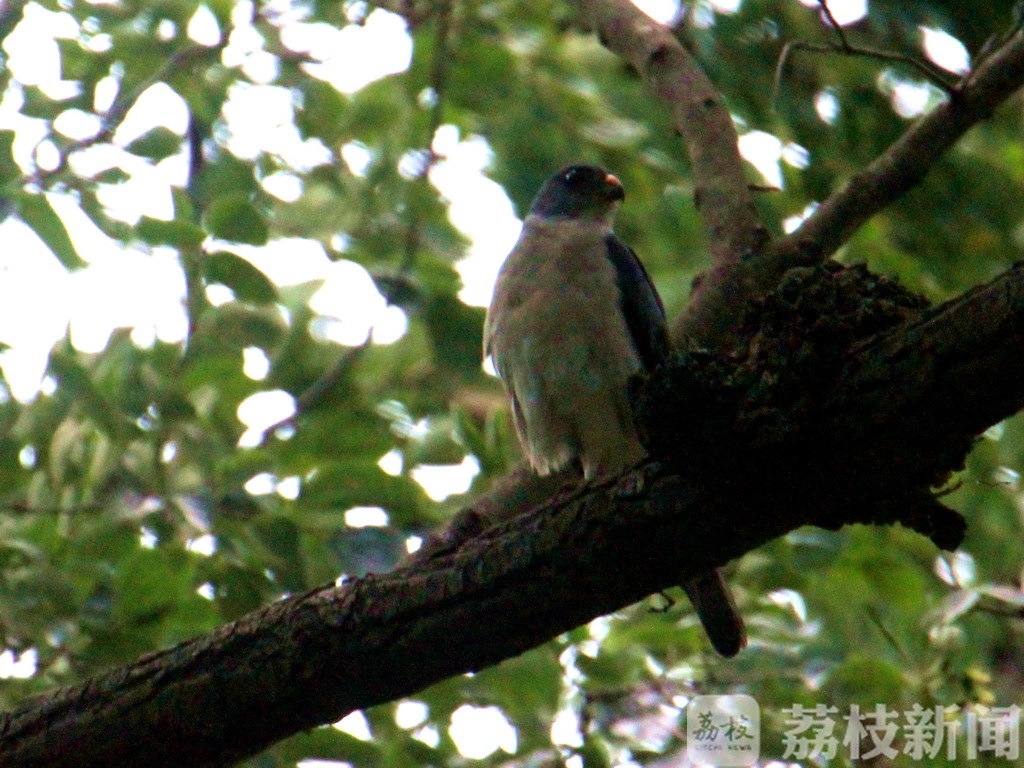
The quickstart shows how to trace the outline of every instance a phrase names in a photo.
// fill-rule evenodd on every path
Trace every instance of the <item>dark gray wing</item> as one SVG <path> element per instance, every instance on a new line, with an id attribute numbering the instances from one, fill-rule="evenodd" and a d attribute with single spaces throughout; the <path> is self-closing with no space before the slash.
<path id="1" fill-rule="evenodd" d="M 621 307 L 636 350 L 645 370 L 650 371 L 666 359 L 670 350 L 664 309 L 660 298 L 649 276 L 636 254 L 612 233 L 605 238 L 608 259 L 615 268 L 621 296 Z"/>
<path id="2" fill-rule="evenodd" d="M 606 236 L 608 258 L 615 268 L 621 296 L 621 308 L 637 352 L 645 369 L 650 371 L 667 358 L 670 348 L 663 305 L 645 269 L 634 252 L 613 234 Z M 683 585 L 715 649 L 726 658 L 734 657 L 747 643 L 744 624 L 726 584 L 717 570 L 709 570 Z"/>

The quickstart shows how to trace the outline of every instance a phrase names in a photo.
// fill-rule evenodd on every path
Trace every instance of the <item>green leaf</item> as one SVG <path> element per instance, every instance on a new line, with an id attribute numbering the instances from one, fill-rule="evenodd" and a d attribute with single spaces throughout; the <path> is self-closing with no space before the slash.
<path id="1" fill-rule="evenodd" d="M 52 99 L 45 95 L 36 85 L 23 88 L 23 102 L 19 112 L 28 117 L 46 120 L 52 120 L 68 107 L 66 103 Z"/>
<path id="2" fill-rule="evenodd" d="M 222 150 L 211 160 L 205 164 L 196 178 L 193 190 L 201 206 L 227 194 L 241 194 L 248 195 L 256 193 L 259 188 L 255 175 L 253 164 L 239 159 L 226 150 Z"/>
<path id="3" fill-rule="evenodd" d="M 133 227 L 125 222 L 114 219 L 109 216 L 104 205 L 100 202 L 94 189 L 84 189 L 79 200 L 82 209 L 94 224 L 103 232 L 110 237 L 117 240 L 128 240 L 132 238 Z"/>
<path id="4" fill-rule="evenodd" d="M 279 515 L 268 515 L 256 522 L 253 533 L 274 558 L 273 568 L 277 581 L 286 589 L 294 591 L 303 589 L 307 587 L 303 576 L 304 566 L 300 532 L 294 521 Z"/>
<path id="5" fill-rule="evenodd" d="M 234 5 L 230 0 L 210 0 L 207 5 L 217 20 L 222 30 L 231 26 L 231 15 Z"/>
<path id="6" fill-rule="evenodd" d="M 409 102 L 399 82 L 393 78 L 383 78 L 361 89 L 349 99 L 336 130 L 336 135 L 342 140 L 347 138 L 365 140 L 377 137 L 392 130 L 395 125 L 403 124 L 409 117 L 410 107 Z"/>
<path id="7" fill-rule="evenodd" d="M 62 220 L 56 212 L 47 198 L 43 194 L 19 193 L 16 197 L 19 218 L 33 229 L 65 267 L 69 269 L 78 269 L 85 265 L 73 243 Z"/>
<path id="8" fill-rule="evenodd" d="M 117 607 L 126 620 L 153 621 L 173 611 L 189 585 L 190 572 L 180 562 L 172 563 L 169 555 L 159 550 L 138 549 L 123 561 L 123 567 L 118 575 L 122 598 Z"/>
<path id="9" fill-rule="evenodd" d="M 159 126 L 152 129 L 133 141 L 125 149 L 132 154 L 158 161 L 177 153 L 182 143 L 182 137 L 165 127 Z"/>
<path id="10" fill-rule="evenodd" d="M 209 348 L 234 351 L 249 346 L 258 346 L 264 349 L 271 349 L 278 343 L 285 333 L 282 320 L 279 314 L 271 308 L 252 309 L 236 303 L 228 303 L 205 312 L 196 331 L 197 341 L 201 341 L 203 349 Z"/>
<path id="11" fill-rule="evenodd" d="M 823 689 L 835 700 L 856 702 L 864 706 L 870 706 L 879 701 L 898 701 L 904 681 L 900 668 L 890 660 L 876 656 L 869 656 L 861 652 L 852 653 L 831 671 L 823 685 Z"/>
<path id="12" fill-rule="evenodd" d="M 152 245 L 169 245 L 184 250 L 193 250 L 198 248 L 206 237 L 202 229 L 188 222 L 177 220 L 167 221 L 143 216 L 135 229 L 136 235 L 145 242 Z"/>
<path id="13" fill-rule="evenodd" d="M 305 138 L 317 137 L 329 144 L 341 138 L 341 126 L 346 104 L 345 97 L 328 83 L 311 78 L 302 84 L 301 89 L 303 104 L 302 109 L 296 114 L 296 123 Z"/>
<path id="14" fill-rule="evenodd" d="M 485 311 L 478 307 L 470 307 L 458 300 L 455 296 L 440 294 L 432 297 L 426 307 L 425 318 L 436 352 L 436 362 L 453 373 L 468 378 L 479 377 L 481 373 L 482 330 Z"/>
<path id="15" fill-rule="evenodd" d="M 102 171 L 92 178 L 98 183 L 115 184 L 121 183 L 130 179 L 130 174 L 118 167 L 113 167 Z"/>
<path id="16" fill-rule="evenodd" d="M 230 288 L 239 300 L 255 304 L 265 304 L 274 302 L 277 298 L 276 288 L 270 279 L 260 270 L 248 261 L 234 254 L 227 252 L 217 252 L 204 258 L 203 263 L 204 277 L 210 282 L 223 284 Z"/>
<path id="17" fill-rule="evenodd" d="M 121 441 L 127 436 L 128 426 L 126 415 L 118 411 L 97 387 L 89 371 L 81 364 L 79 356 L 73 352 L 68 344 L 52 353 L 50 360 L 50 372 L 60 380 L 60 387 L 74 401 L 79 403 L 83 409 L 103 431 Z"/>
<path id="18" fill-rule="evenodd" d="M 5 185 L 21 176 L 21 170 L 14 160 L 13 151 L 13 144 L 15 136 L 15 132 L 11 130 L 0 130 L 0 186 Z"/>
<path id="19" fill-rule="evenodd" d="M 304 500 L 312 509 L 321 508 L 327 510 L 323 515 L 309 516 L 310 523 L 332 529 L 337 526 L 337 511 L 356 506 L 380 506 L 388 512 L 392 524 L 400 526 L 408 525 L 417 519 L 419 506 L 423 504 L 425 495 L 420 486 L 407 477 L 392 477 L 381 471 L 375 459 L 368 457 L 359 457 L 323 465 L 318 469 L 318 474 L 307 482 L 303 489 Z"/>
<path id="20" fill-rule="evenodd" d="M 260 213 L 244 194 L 230 194 L 215 199 L 207 209 L 203 218 L 203 223 L 208 232 L 219 238 L 227 241 L 258 245 L 266 244 L 269 236 L 267 225 Z"/>

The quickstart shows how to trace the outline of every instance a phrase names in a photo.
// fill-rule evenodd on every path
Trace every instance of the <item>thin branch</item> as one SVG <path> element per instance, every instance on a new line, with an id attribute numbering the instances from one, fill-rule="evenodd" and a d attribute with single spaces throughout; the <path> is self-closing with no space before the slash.
<path id="1" fill-rule="evenodd" d="M 839 40 L 841 46 L 846 50 L 850 50 L 850 45 L 843 29 L 829 8 L 827 0 L 818 0 L 818 4 Z"/>
<path id="2" fill-rule="evenodd" d="M 187 326 L 184 347 L 186 351 L 191 349 L 201 316 L 208 305 L 204 289 L 202 270 L 203 253 L 200 245 L 188 245 L 178 248 L 185 281 L 185 292 L 184 301 L 187 319 Z M 198 184 L 204 163 L 203 150 L 203 142 L 206 137 L 206 126 L 202 125 L 198 117 L 193 113 L 190 117 L 186 135 L 189 149 L 189 171 L 186 189 L 197 225 L 201 206 Z"/>
<path id="3" fill-rule="evenodd" d="M 803 50 L 826 54 L 835 54 L 871 58 L 905 64 L 915 69 L 926 79 L 948 94 L 953 94 L 957 86 L 956 82 L 947 77 L 937 68 L 917 58 L 905 54 L 888 52 L 845 44 L 841 45 L 819 44 L 803 41 L 790 41 L 784 47 L 779 57 L 775 70 L 773 82 L 773 103 L 777 101 L 777 96 L 780 91 L 785 68 L 795 50 Z"/>
<path id="4" fill-rule="evenodd" d="M 450 59 L 449 44 L 452 9 L 452 0 L 442 0 L 435 10 L 435 43 L 432 57 L 429 86 L 434 100 L 430 108 L 430 117 L 425 138 L 425 153 L 421 167 L 417 169 L 416 177 L 411 181 L 407 204 L 409 218 L 407 222 L 401 276 L 407 275 L 414 267 L 422 235 L 422 218 L 413 200 L 418 185 L 429 185 L 429 174 L 440 158 L 434 151 L 432 146 L 434 138 L 443 121 L 445 87 Z"/>
<path id="5" fill-rule="evenodd" d="M 931 168 L 971 127 L 988 118 L 999 105 L 1013 95 L 1024 83 L 1024 34 L 1018 32 L 964 79 L 951 99 L 941 104 L 906 132 L 878 158 L 849 179 L 842 189 L 825 201 L 796 231 L 772 244 L 766 251 L 767 279 L 775 279 L 790 266 L 823 261 L 848 240 L 861 225 L 919 183 Z"/>
<path id="6" fill-rule="evenodd" d="M 440 158 L 434 153 L 431 145 L 436 132 L 443 122 L 444 110 L 443 100 L 449 62 L 449 43 L 452 6 L 451 0 L 443 0 L 434 10 L 434 18 L 437 25 L 435 46 L 433 52 L 429 85 L 433 92 L 435 100 L 431 107 L 430 117 L 425 136 L 426 156 L 414 179 L 410 181 L 411 186 L 429 184 L 429 172 Z M 372 342 L 369 335 L 364 343 L 349 350 L 341 356 L 334 366 L 302 392 L 296 399 L 296 410 L 294 414 L 273 424 L 265 430 L 259 444 L 264 445 L 269 437 L 282 428 L 295 428 L 300 417 L 314 407 L 325 396 L 332 391 L 345 379 L 356 362 Z M 406 206 L 409 212 L 405 230 L 402 265 L 392 280 L 405 280 L 414 268 L 421 238 L 422 221 L 413 202 L 415 189 L 411 189 L 406 201 Z"/>
<path id="7" fill-rule="evenodd" d="M 101 117 L 101 129 L 93 136 L 66 144 L 59 150 L 58 161 L 54 168 L 46 170 L 38 169 L 24 179 L 22 183 L 32 183 L 46 189 L 47 184 L 66 170 L 71 155 L 98 144 L 110 141 L 129 111 L 134 107 L 141 95 L 153 85 L 163 81 L 188 62 L 212 51 L 219 51 L 227 43 L 226 39 L 215 47 L 193 45 L 183 48 L 172 55 L 148 78 L 142 82 L 129 94 L 115 101 L 106 114 Z"/>
<path id="8" fill-rule="evenodd" d="M 295 413 L 274 423 L 264 429 L 259 445 L 264 445 L 270 437 L 280 430 L 296 428 L 299 419 L 318 404 L 327 394 L 335 390 L 347 377 L 351 369 L 370 344 L 372 335 L 368 334 L 366 340 L 361 344 L 345 351 L 330 369 L 311 384 L 296 397 Z"/>
<path id="9" fill-rule="evenodd" d="M 307 411 L 318 403 L 327 393 L 331 391 L 346 378 L 350 369 L 370 344 L 371 337 L 369 333 L 367 339 L 361 344 L 351 348 L 345 352 L 328 372 L 300 394 L 296 402 L 297 411 L 293 418 Z"/>
<path id="10" fill-rule="evenodd" d="M 951 91 L 955 85 L 938 68 L 928 62 L 903 54 L 880 51 L 851 45 L 842 27 L 831 11 L 826 0 L 818 0 L 818 4 L 839 40 L 839 52 L 845 54 L 856 55 L 908 64 L 919 71 L 926 78 L 947 92 Z"/>
<path id="11" fill-rule="evenodd" d="M 672 329 L 677 338 L 692 338 L 707 346 L 731 348 L 743 342 L 735 337 L 734 323 L 751 297 L 771 291 L 789 268 L 823 262 L 848 241 L 862 224 L 921 182 L 929 170 L 969 129 L 986 118 L 1024 84 L 1024 36 L 1019 29 L 1001 47 L 987 56 L 959 85 L 954 94 L 908 130 L 877 159 L 851 177 L 842 189 L 823 202 L 798 230 L 765 246 L 756 260 L 727 268 L 711 267 L 694 287 L 693 301 Z"/>
<path id="12" fill-rule="evenodd" d="M 850 238 L 861 225 L 919 183 L 927 172 L 964 133 L 988 116 L 1024 84 L 1024 39 L 1017 19 L 1011 33 L 1005 36 L 1003 46 L 988 55 L 956 86 L 949 99 L 912 127 L 880 157 L 849 179 L 845 187 L 821 204 L 797 231 L 766 246 L 747 264 L 721 266 L 715 263 L 695 284 L 690 305 L 672 327 L 676 339 L 690 339 L 714 348 L 734 348 L 744 341 L 735 337 L 734 321 L 749 298 L 771 291 L 786 270 L 796 266 L 822 262 Z"/>
<path id="13" fill-rule="evenodd" d="M 974 57 L 974 68 L 977 69 L 984 60 L 995 51 L 999 50 L 1014 36 L 1021 32 L 1024 27 L 1024 3 L 1019 1 L 1014 4 L 1013 11 L 1014 19 L 1008 29 L 1000 33 L 995 33 L 988 38 Z"/>
<path id="14" fill-rule="evenodd" d="M 6 513 L 21 515 L 73 515 L 106 512 L 111 508 L 107 502 L 97 502 L 80 504 L 68 506 L 33 506 L 24 501 L 15 501 L 0 507 Z"/>

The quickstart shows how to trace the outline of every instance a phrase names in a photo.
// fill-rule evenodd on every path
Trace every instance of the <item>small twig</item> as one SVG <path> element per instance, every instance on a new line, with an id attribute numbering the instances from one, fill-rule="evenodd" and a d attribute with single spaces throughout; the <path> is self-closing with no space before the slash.
<path id="1" fill-rule="evenodd" d="M 784 46 L 776 66 L 773 80 L 772 103 L 776 104 L 781 87 L 784 69 L 794 50 L 807 50 L 820 53 L 835 53 L 851 56 L 860 56 L 905 64 L 915 69 L 925 78 L 948 94 L 956 92 L 957 84 L 948 79 L 938 68 L 925 61 L 906 54 L 883 51 L 851 45 L 843 29 L 829 7 L 826 0 L 818 0 L 818 4 L 838 39 L 838 44 L 817 44 L 804 41 L 791 41 Z"/>
<path id="2" fill-rule="evenodd" d="M 956 93 L 958 85 L 941 74 L 938 69 L 924 61 L 905 54 L 889 52 L 849 45 L 845 41 L 842 45 L 813 43 L 805 41 L 790 41 L 784 46 L 775 69 L 772 100 L 773 105 L 777 100 L 785 67 L 795 50 L 803 50 L 826 54 L 836 54 L 848 56 L 857 56 L 905 64 L 915 69 L 925 78 L 948 94 Z"/>
<path id="3" fill-rule="evenodd" d="M 975 612 L 1002 618 L 1024 618 L 1024 608 L 1007 608 L 1001 609 L 994 606 L 986 605 L 979 605 L 974 608 Z"/>
<path id="4" fill-rule="evenodd" d="M 185 350 L 189 349 L 198 326 L 200 317 L 207 304 L 204 291 L 201 264 L 202 252 L 200 247 L 190 245 L 179 249 L 186 286 L 184 301 L 188 323 L 185 341 Z M 197 218 L 201 208 L 197 184 L 203 165 L 202 144 L 206 134 L 206 127 L 200 124 L 194 113 L 189 123 L 186 136 L 189 146 L 189 172 L 186 190 Z"/>
<path id="5" fill-rule="evenodd" d="M 108 505 L 98 502 L 78 504 L 66 507 L 56 506 L 32 506 L 22 501 L 17 501 L 4 505 L 0 509 L 5 512 L 22 515 L 52 515 L 94 513 L 102 512 L 109 509 Z"/>
<path id="6" fill-rule="evenodd" d="M 66 144 L 59 151 L 57 164 L 53 169 L 47 170 L 38 169 L 21 180 L 25 183 L 33 183 L 42 188 L 52 179 L 66 170 L 71 154 L 110 140 L 127 114 L 146 90 L 156 83 L 163 81 L 181 65 L 199 54 L 221 49 L 226 44 L 226 40 L 213 48 L 200 45 L 189 46 L 178 51 L 169 58 L 148 78 L 139 84 L 132 92 L 122 99 L 118 99 L 102 119 L 101 130 L 93 136 Z"/>
<path id="7" fill-rule="evenodd" d="M 887 626 L 876 606 L 870 605 L 865 608 L 868 617 L 870 620 L 901 658 L 908 662 L 912 662 L 913 660 L 904 647 Z"/>
<path id="8" fill-rule="evenodd" d="M 818 4 L 838 37 L 841 45 L 847 51 L 852 49 L 845 35 L 845 32 L 834 16 L 826 1 L 828 0 L 818 0 Z"/>
<path id="9" fill-rule="evenodd" d="M 664 605 L 651 605 L 648 610 L 652 613 L 667 613 L 676 605 L 676 601 L 664 590 L 655 593 L 665 601 Z"/>
<path id="10" fill-rule="evenodd" d="M 296 402 L 297 415 L 308 410 L 316 404 L 323 396 L 344 379 L 352 365 L 370 344 L 373 334 L 368 334 L 367 339 L 361 344 L 346 351 L 327 374 L 323 376 L 299 395 Z"/>
<path id="11" fill-rule="evenodd" d="M 933 494 L 936 499 L 942 498 L 951 494 L 957 491 L 965 485 L 962 479 L 958 479 L 947 487 L 937 491 Z"/>
<path id="12" fill-rule="evenodd" d="M 282 428 L 295 428 L 298 419 L 313 407 L 329 392 L 347 377 L 349 371 L 358 358 L 369 347 L 372 336 L 368 335 L 366 340 L 358 346 L 348 349 L 337 361 L 332 368 L 306 388 L 296 399 L 295 412 L 289 416 L 274 423 L 264 429 L 259 445 L 264 445 L 269 437 Z"/>
<path id="13" fill-rule="evenodd" d="M 1018 1 L 1013 7 L 1013 20 L 1008 29 L 1001 33 L 994 33 L 988 38 L 974 57 L 974 65 L 972 69 L 976 69 L 993 53 L 1009 42 L 1011 38 L 1024 29 L 1024 1 Z"/>
<path id="14" fill-rule="evenodd" d="M 428 183 L 429 172 L 441 158 L 434 151 L 432 145 L 435 136 L 443 121 L 444 107 L 443 95 L 447 78 L 449 59 L 448 49 L 452 8 L 451 0 L 445 0 L 436 8 L 436 25 L 435 46 L 433 51 L 429 84 L 434 100 L 426 133 L 426 147 L 424 160 L 411 184 L 409 197 L 411 202 L 415 186 Z M 406 228 L 404 247 L 404 256 L 400 273 L 407 274 L 414 266 L 421 238 L 422 221 L 417 206 L 408 203 L 409 216 Z"/>

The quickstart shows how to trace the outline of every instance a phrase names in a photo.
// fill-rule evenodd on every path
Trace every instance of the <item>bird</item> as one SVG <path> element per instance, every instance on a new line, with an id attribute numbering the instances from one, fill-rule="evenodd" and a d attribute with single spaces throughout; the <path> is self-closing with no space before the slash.
<path id="1" fill-rule="evenodd" d="M 614 217 L 626 194 L 620 180 L 606 169 L 592 165 L 568 165 L 544 182 L 532 203 L 520 235 L 500 268 L 484 326 L 484 358 L 490 357 L 506 391 L 516 431 L 527 462 L 542 477 L 577 463 L 586 481 L 625 470 L 645 459 L 629 396 L 630 379 L 638 373 L 654 371 L 671 353 L 664 308 L 650 277 L 635 252 L 613 233 Z M 682 584 L 715 649 L 726 658 L 736 655 L 747 643 L 743 623 L 721 574 L 714 569 Z"/>

